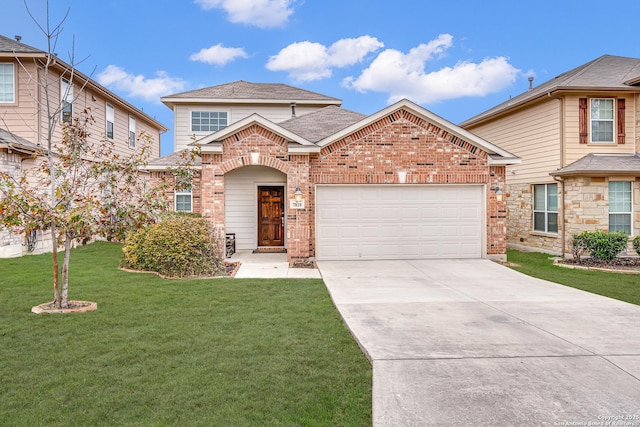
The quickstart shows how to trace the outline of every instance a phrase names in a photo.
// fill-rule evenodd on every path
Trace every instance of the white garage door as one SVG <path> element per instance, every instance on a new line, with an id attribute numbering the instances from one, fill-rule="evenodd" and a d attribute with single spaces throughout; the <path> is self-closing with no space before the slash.
<path id="1" fill-rule="evenodd" d="M 343 186 L 318 186 L 316 192 L 316 258 L 322 260 L 395 259 L 446 258 L 474 258 L 482 256 L 483 202 L 481 186 L 404 186 L 347 185 Z"/>

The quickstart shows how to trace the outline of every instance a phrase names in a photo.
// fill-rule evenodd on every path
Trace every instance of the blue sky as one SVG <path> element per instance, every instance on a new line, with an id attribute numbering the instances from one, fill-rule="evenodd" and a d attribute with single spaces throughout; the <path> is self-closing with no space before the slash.
<path id="1" fill-rule="evenodd" d="M 77 60 L 85 58 L 78 68 L 170 128 L 162 137 L 162 155 L 173 151 L 173 114 L 158 99 L 162 96 L 238 80 L 269 83 L 285 83 L 342 99 L 345 108 L 369 115 L 404 96 L 456 124 L 528 89 L 528 76 L 532 76 L 536 85 L 604 54 L 640 57 L 637 26 L 640 2 L 630 1 L 626 5 L 587 0 L 540 0 L 532 2 L 462 0 L 456 1 L 404 0 L 50 0 L 50 22 L 55 25 L 70 9 L 56 51 L 67 63 L 72 50 Z M 24 43 L 45 50 L 46 40 L 27 12 L 22 0 L 1 0 L 0 33 L 9 37 L 20 34 Z M 26 0 L 38 21 L 45 22 L 45 0 Z"/>

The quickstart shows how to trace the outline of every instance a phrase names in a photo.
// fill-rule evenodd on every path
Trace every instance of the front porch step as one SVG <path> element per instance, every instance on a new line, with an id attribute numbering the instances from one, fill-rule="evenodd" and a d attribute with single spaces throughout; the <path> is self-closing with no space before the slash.
<path id="1" fill-rule="evenodd" d="M 284 247 L 259 247 L 254 250 L 253 249 L 253 253 L 287 253 L 287 249 Z"/>

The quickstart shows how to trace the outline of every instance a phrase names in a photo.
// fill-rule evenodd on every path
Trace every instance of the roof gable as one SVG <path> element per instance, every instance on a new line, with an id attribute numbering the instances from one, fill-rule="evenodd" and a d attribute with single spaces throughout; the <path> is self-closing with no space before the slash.
<path id="1" fill-rule="evenodd" d="M 315 144 L 302 137 L 263 117 L 256 113 L 202 138 L 194 142 L 200 145 L 203 152 L 219 152 L 219 142 L 253 125 L 257 125 L 264 128 L 285 139 L 298 145 L 315 147 Z"/>
<path id="2" fill-rule="evenodd" d="M 466 127 L 523 105 L 561 90 L 636 92 L 640 91 L 640 87 L 635 86 L 640 82 L 640 59 L 608 55 L 604 55 L 596 59 L 557 76 L 507 101 L 489 109 L 461 123 L 460 126 Z"/>
<path id="3" fill-rule="evenodd" d="M 466 143 L 472 146 L 482 150 L 488 154 L 490 164 L 513 164 L 520 163 L 520 159 L 513 154 L 494 145 L 472 133 L 463 129 L 458 126 L 414 103 L 406 99 L 403 99 L 370 116 L 368 116 L 357 122 L 317 142 L 319 146 L 324 147 L 328 146 L 375 123 L 384 118 L 400 110 L 405 110 L 443 130 L 442 137 L 446 137 L 456 144 L 462 144 Z"/>

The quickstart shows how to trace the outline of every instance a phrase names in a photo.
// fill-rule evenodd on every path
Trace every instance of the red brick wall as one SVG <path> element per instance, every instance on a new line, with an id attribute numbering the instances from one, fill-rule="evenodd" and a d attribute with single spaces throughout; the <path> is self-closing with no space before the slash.
<path id="1" fill-rule="evenodd" d="M 213 222 L 222 237 L 224 233 L 224 175 L 237 168 L 252 165 L 266 166 L 279 170 L 287 175 L 288 200 L 293 199 L 296 187 L 300 187 L 306 204 L 305 209 L 291 210 L 287 202 L 287 243 L 290 264 L 305 262 L 315 255 L 315 184 L 398 184 L 398 171 L 407 171 L 406 184 L 486 184 L 486 217 L 487 233 L 486 250 L 488 255 L 504 255 L 506 250 L 506 205 L 504 200 L 498 201 L 494 190 L 497 186 L 504 192 L 505 167 L 501 166 L 488 166 L 488 156 L 484 151 L 407 111 L 399 110 L 356 132 L 322 149 L 319 154 L 305 155 L 289 154 L 287 140 L 257 125 L 252 125 L 223 140 L 223 154 L 202 154 L 201 212 Z M 251 153 L 259 153 L 259 159 L 252 158 Z"/>

